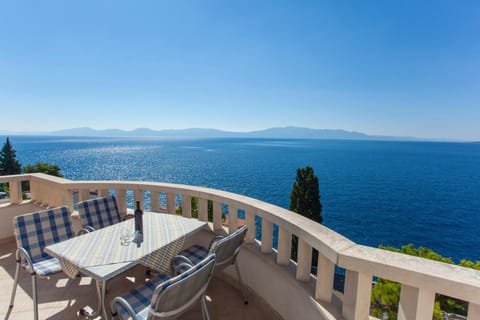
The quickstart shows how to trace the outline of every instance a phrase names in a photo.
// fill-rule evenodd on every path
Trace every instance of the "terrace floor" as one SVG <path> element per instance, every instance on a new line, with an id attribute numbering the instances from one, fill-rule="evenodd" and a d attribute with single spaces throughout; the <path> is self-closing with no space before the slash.
<path id="1" fill-rule="evenodd" d="M 72 280 L 62 273 L 58 273 L 49 279 L 38 279 L 39 319 L 78 319 L 77 312 L 81 307 L 88 306 L 95 310 L 97 299 L 95 281 L 88 277 L 79 277 Z M 211 319 L 264 319 L 281 320 L 280 316 L 259 297 L 250 290 L 246 290 L 250 303 L 244 306 L 240 291 L 232 285 L 232 281 L 220 274 L 213 278 L 207 290 L 207 304 Z M 14 255 L 16 248 L 15 241 L 0 244 L 0 304 L 0 318 L 13 320 L 20 319 L 33 319 L 33 306 L 31 290 L 31 278 L 28 273 L 22 270 L 16 296 L 15 305 L 10 315 L 6 318 L 16 266 Z M 108 282 L 107 302 L 109 302 L 116 296 L 134 286 L 136 281 L 144 281 L 145 269 L 139 266 Z M 184 320 L 197 319 L 201 318 L 201 311 L 199 303 L 180 318 Z"/>

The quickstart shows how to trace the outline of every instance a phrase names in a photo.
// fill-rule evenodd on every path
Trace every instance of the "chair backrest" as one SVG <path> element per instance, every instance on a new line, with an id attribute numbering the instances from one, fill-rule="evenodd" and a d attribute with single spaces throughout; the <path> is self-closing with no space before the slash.
<path id="1" fill-rule="evenodd" d="M 78 203 L 78 207 L 79 217 L 81 221 L 82 227 L 90 226 L 96 229 L 100 229 L 113 224 L 117 223 L 121 221 L 121 219 L 115 197 L 113 196 L 102 197 L 83 201 Z"/>
<path id="2" fill-rule="evenodd" d="M 185 312 L 203 296 L 212 276 L 215 263 L 215 254 L 210 254 L 200 262 L 184 272 L 164 282 L 157 286 L 153 294 L 148 319 L 160 319 L 178 316 Z"/>
<path id="3" fill-rule="evenodd" d="M 245 225 L 238 229 L 233 233 L 225 237 L 214 242 L 213 243 L 210 248 L 210 253 L 215 253 L 216 257 L 216 268 L 221 269 L 225 267 L 234 262 L 237 254 L 244 240 L 247 230 L 247 226 Z"/>
<path id="4" fill-rule="evenodd" d="M 18 248 L 23 247 L 29 254 L 32 260 L 35 261 L 44 258 L 49 258 L 48 254 L 44 253 L 44 248 L 49 245 L 74 237 L 74 232 L 72 227 L 71 216 L 67 207 L 63 206 L 52 209 L 26 214 L 17 216 L 13 218 L 14 232 Z"/>

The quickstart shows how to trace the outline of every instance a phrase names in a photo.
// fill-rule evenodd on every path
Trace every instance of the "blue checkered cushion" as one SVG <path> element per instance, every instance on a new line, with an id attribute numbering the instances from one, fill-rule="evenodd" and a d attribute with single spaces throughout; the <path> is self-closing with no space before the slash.
<path id="1" fill-rule="evenodd" d="M 194 264 L 198 264 L 201 261 L 206 257 L 207 257 L 210 251 L 209 249 L 203 246 L 199 245 L 194 245 L 182 251 L 178 254 L 187 258 Z"/>
<path id="2" fill-rule="evenodd" d="M 136 314 L 136 319 L 146 320 L 149 313 L 149 307 L 155 309 L 161 294 L 168 288 L 178 283 L 182 280 L 189 278 L 191 280 L 185 288 L 181 288 L 173 293 L 172 297 L 167 296 L 167 301 L 170 297 L 172 303 L 165 302 L 163 305 L 167 309 L 178 302 L 189 301 L 198 292 L 197 287 L 202 287 L 208 282 L 211 272 L 207 271 L 203 278 L 193 278 L 191 276 L 215 259 L 215 255 L 210 255 L 184 272 L 172 278 L 164 274 L 159 275 L 143 285 L 134 289 L 126 294 L 122 296 L 130 305 L 134 310 Z M 130 319 L 128 312 L 118 303 L 117 314 L 123 320 Z"/>
<path id="3" fill-rule="evenodd" d="M 34 272 L 38 275 L 42 277 L 42 276 L 46 276 L 62 271 L 62 268 L 59 262 L 56 258 L 46 258 L 33 263 Z M 27 271 L 31 272 L 31 269 Z"/>
<path id="4" fill-rule="evenodd" d="M 44 248 L 49 245 L 74 237 L 70 214 L 67 207 L 59 207 L 53 209 L 17 216 L 13 218 L 14 232 L 18 248 L 23 247 L 28 253 L 34 264 L 38 263 L 37 268 L 40 272 L 44 273 L 48 270 L 56 269 L 53 262 L 48 260 L 53 258 L 44 252 Z"/>
<path id="5" fill-rule="evenodd" d="M 197 244 L 185 249 L 178 254 L 179 256 L 183 256 L 187 258 L 195 264 L 199 262 L 209 254 L 215 253 L 216 257 L 216 269 L 220 270 L 235 262 L 236 257 L 236 253 L 243 242 L 247 230 L 247 226 L 243 226 L 230 235 L 217 239 L 211 244 L 210 248 L 205 247 Z M 174 270 L 184 260 L 175 258 L 172 262 L 172 269 Z"/>
<path id="6" fill-rule="evenodd" d="M 213 269 L 215 265 L 215 256 L 213 253 L 186 271 L 171 279 L 163 283 L 160 287 L 156 289 L 153 295 L 151 308 L 160 313 L 167 312 L 177 312 L 182 308 L 191 306 L 194 303 L 203 298 L 203 295 L 211 278 Z"/>
<path id="7" fill-rule="evenodd" d="M 156 287 L 164 282 L 170 278 L 168 275 L 162 274 L 152 279 L 145 284 L 141 286 L 134 289 L 122 296 L 130 305 L 134 310 L 137 315 L 137 319 L 147 319 L 149 306 L 150 306 L 153 293 Z M 118 316 L 122 319 L 130 319 L 129 314 L 126 309 L 119 304 L 117 310 Z"/>
<path id="8" fill-rule="evenodd" d="M 96 229 L 100 229 L 113 224 L 117 223 L 121 221 L 121 219 L 115 197 L 113 196 L 109 196 L 83 201 L 78 203 L 78 207 L 79 217 L 81 221 L 83 227 L 90 226 Z"/>

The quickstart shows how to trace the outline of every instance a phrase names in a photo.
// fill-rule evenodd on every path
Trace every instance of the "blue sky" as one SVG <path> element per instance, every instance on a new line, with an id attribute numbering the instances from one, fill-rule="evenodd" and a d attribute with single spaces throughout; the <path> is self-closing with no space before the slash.
<path id="1" fill-rule="evenodd" d="M 111 128 L 132 129 L 139 127 L 162 129 L 198 127 L 242 131 L 289 125 L 331 129 L 337 128 L 373 134 L 468 140 L 480 140 L 480 3 L 475 1 L 270 1 L 20 1 L 0 1 L 0 131 L 43 131 L 86 126 L 101 129 Z"/>

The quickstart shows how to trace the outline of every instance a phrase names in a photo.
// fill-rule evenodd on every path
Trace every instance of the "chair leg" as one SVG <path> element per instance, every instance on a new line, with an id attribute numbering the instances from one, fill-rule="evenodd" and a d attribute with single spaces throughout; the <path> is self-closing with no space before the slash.
<path id="1" fill-rule="evenodd" d="M 210 319 L 206 303 L 206 299 L 204 294 L 201 299 L 202 315 L 203 320 L 210 320 Z"/>
<path id="2" fill-rule="evenodd" d="M 34 320 L 38 320 L 38 308 L 37 289 L 37 279 L 35 274 L 32 274 L 32 292 L 33 296 L 34 312 Z"/>
<path id="3" fill-rule="evenodd" d="M 16 297 L 16 291 L 18 283 L 20 268 L 20 262 L 17 262 L 15 275 L 14 282 L 12 290 L 10 303 L 9 308 L 12 309 L 14 305 L 15 295 Z"/>
<path id="4" fill-rule="evenodd" d="M 244 290 L 243 284 L 239 268 L 237 261 L 236 259 L 235 261 L 235 267 L 237 275 L 237 276 L 240 286 L 241 291 L 243 298 L 245 304 L 248 304 L 248 302 L 245 291 Z"/>

